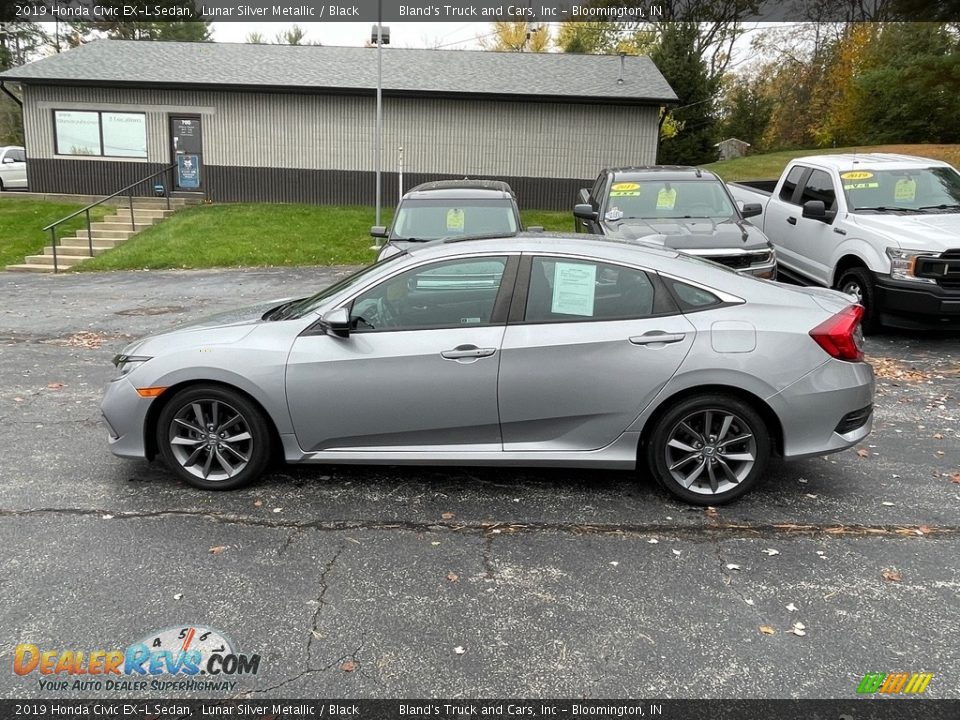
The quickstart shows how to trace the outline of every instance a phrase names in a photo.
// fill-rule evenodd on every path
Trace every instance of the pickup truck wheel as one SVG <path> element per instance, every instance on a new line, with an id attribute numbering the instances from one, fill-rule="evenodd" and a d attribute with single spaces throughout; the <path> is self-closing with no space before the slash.
<path id="1" fill-rule="evenodd" d="M 864 334 L 875 333 L 879 328 L 879 323 L 876 302 L 876 290 L 874 282 L 869 271 L 865 268 L 857 267 L 845 272 L 837 286 L 840 291 L 856 297 L 858 302 L 864 307 L 865 311 L 861 324 Z"/>

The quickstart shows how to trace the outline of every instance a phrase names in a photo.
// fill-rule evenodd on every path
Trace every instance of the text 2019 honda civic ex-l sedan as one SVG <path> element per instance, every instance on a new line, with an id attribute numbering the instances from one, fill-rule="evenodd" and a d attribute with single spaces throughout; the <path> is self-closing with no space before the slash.
<path id="1" fill-rule="evenodd" d="M 114 454 L 149 459 L 158 454 L 186 482 L 205 489 L 234 489 L 261 475 L 273 455 L 289 462 L 547 466 L 646 469 L 673 494 L 691 503 L 716 504 L 736 498 L 758 483 L 772 454 L 795 459 L 845 449 L 865 438 L 872 426 L 873 371 L 863 360 L 859 322 L 863 310 L 848 297 L 831 290 L 790 287 L 742 276 L 714 264 L 668 251 L 602 240 L 539 235 L 429 243 L 366 268 L 311 297 L 247 309 L 148 337 L 129 346 L 115 360 L 118 370 L 102 401 Z"/>

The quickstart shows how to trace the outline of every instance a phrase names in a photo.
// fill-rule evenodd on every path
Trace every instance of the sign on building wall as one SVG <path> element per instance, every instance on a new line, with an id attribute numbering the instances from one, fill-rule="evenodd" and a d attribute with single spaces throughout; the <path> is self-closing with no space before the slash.
<path id="1" fill-rule="evenodd" d="M 147 158 L 146 129 L 146 115 L 142 113 L 56 110 L 54 114 L 54 124 L 56 151 L 57 155 Z"/>
<path id="2" fill-rule="evenodd" d="M 186 189 L 191 188 L 195 189 L 200 187 L 200 165 L 198 156 L 190 154 L 182 154 L 177 156 L 178 187 Z"/>
<path id="3" fill-rule="evenodd" d="M 102 154 L 100 141 L 99 118 L 99 113 L 95 112 L 65 111 L 57 111 L 53 114 L 55 119 L 56 153 L 64 155 L 87 155 L 98 156 Z"/>
<path id="4" fill-rule="evenodd" d="M 103 154 L 109 156 L 147 158 L 145 115 L 140 113 L 130 113 L 102 112 L 103 143 Z"/>

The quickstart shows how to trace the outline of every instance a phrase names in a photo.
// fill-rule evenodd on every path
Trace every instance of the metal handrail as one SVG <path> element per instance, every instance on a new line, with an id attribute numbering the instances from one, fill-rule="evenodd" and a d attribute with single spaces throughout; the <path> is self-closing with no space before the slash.
<path id="1" fill-rule="evenodd" d="M 138 186 L 160 175 L 173 171 L 178 165 L 172 164 L 134 182 L 118 191 L 84 207 L 58 220 L 43 228 L 42 231 L 50 231 L 54 273 L 58 273 L 57 246 L 57 233 L 56 228 L 63 223 L 85 213 L 86 219 L 89 258 L 94 257 L 92 231 L 90 213 L 91 209 L 125 193 L 128 193 L 131 229 L 136 232 L 135 217 L 133 203 L 133 189 Z M 170 196 L 171 176 L 170 181 L 164 184 L 164 192 L 167 210 L 171 209 Z"/>

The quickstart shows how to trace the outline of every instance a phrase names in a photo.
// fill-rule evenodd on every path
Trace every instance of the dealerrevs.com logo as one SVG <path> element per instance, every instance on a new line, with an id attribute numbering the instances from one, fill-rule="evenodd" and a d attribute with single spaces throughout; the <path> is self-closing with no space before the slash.
<path id="1" fill-rule="evenodd" d="M 867 673 L 863 678 L 857 688 L 857 694 L 871 694 L 878 693 L 890 695 L 902 694 L 909 695 L 923 694 L 933 677 L 933 673 L 894 672 L 896 673 Z"/>
<path id="2" fill-rule="evenodd" d="M 16 645 L 13 667 L 14 674 L 25 677 L 37 676 L 40 689 L 46 691 L 100 691 L 133 692 L 149 690 L 162 691 L 231 691 L 239 684 L 233 677 L 256 675 L 260 668 L 261 655 L 240 653 L 232 641 L 215 629 L 198 625 L 179 626 L 171 627 L 149 635 L 123 649 L 104 650 L 48 649 L 27 642 Z"/>

